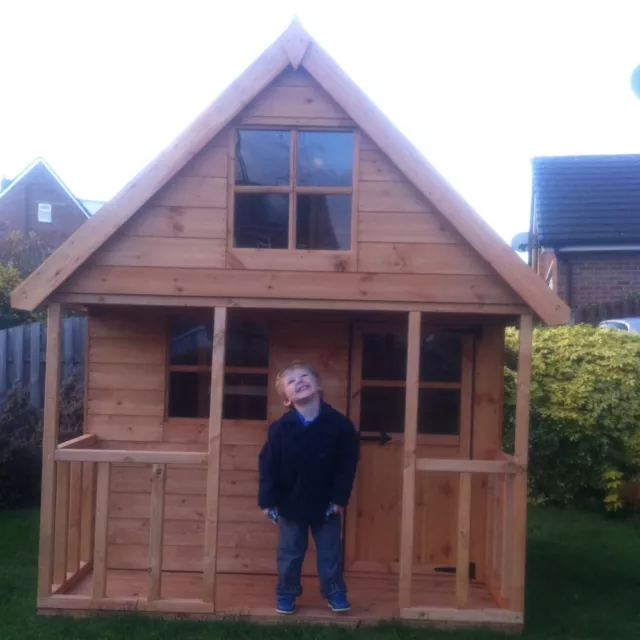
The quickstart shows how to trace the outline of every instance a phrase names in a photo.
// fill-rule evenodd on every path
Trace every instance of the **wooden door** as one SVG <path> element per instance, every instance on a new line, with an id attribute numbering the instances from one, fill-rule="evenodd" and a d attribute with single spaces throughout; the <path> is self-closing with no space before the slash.
<path id="1" fill-rule="evenodd" d="M 349 572 L 398 572 L 401 518 L 404 402 L 406 371 L 406 327 L 374 326 L 359 325 L 355 328 L 351 354 L 351 392 L 350 417 L 359 428 L 361 436 L 361 457 L 352 501 L 347 512 L 345 566 Z M 425 326 L 422 333 L 420 418 L 418 457 L 469 458 L 470 443 L 473 360 L 473 336 L 442 331 Z M 455 565 L 457 521 L 457 481 L 452 474 L 417 474 L 414 571 L 418 573 Z"/>
<path id="2" fill-rule="evenodd" d="M 349 371 L 349 323 L 347 318 L 326 317 L 320 314 L 309 315 L 303 314 L 293 314 L 289 316 L 283 314 L 277 321 L 273 321 L 270 326 L 270 336 L 269 377 L 272 382 L 280 370 L 294 360 L 306 361 L 314 367 L 321 377 L 325 400 L 339 411 L 346 413 L 347 409 Z M 268 406 L 268 417 L 270 422 L 279 418 L 286 409 L 278 395 L 273 384 L 271 384 Z M 309 548 L 303 567 L 303 576 L 317 576 L 314 540 L 310 535 Z M 275 559 L 275 539 L 273 555 Z"/>

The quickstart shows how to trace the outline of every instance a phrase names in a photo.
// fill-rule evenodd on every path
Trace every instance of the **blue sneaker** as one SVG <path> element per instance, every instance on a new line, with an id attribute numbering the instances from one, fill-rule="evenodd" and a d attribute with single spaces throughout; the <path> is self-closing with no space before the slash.
<path id="1" fill-rule="evenodd" d="M 295 613 L 295 600 L 294 596 L 290 595 L 281 595 L 277 597 L 276 612 L 282 614 L 289 615 Z"/>
<path id="2" fill-rule="evenodd" d="M 347 600 L 344 593 L 340 592 L 337 592 L 328 597 L 328 604 L 332 611 L 335 612 L 340 613 L 349 611 L 351 609 L 351 605 Z"/>

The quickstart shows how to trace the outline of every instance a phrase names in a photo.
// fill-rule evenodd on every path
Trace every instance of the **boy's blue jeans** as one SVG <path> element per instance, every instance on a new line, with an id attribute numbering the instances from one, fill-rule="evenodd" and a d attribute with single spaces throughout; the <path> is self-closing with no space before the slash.
<path id="1" fill-rule="evenodd" d="M 327 521 L 310 526 L 316 546 L 318 576 L 322 597 L 327 598 L 337 592 L 346 592 L 343 574 L 341 531 L 341 518 L 339 514 L 334 514 Z M 286 595 L 300 596 L 302 592 L 301 583 L 301 573 L 303 561 L 308 547 L 308 526 L 287 520 L 279 516 L 279 540 L 277 558 L 277 564 L 279 580 L 275 590 L 277 595 Z"/>

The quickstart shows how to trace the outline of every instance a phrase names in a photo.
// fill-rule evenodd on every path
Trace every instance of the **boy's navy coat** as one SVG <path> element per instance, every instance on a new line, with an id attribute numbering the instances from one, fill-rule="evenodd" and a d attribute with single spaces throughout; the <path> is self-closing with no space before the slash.
<path id="1" fill-rule="evenodd" d="M 359 436 L 352 422 L 341 413 L 326 403 L 322 401 L 319 415 L 310 425 L 304 426 L 296 411 L 291 409 L 269 427 L 266 441 L 259 457 L 259 483 L 258 504 L 262 509 L 277 507 L 280 514 L 287 519 L 310 524 L 322 520 L 331 502 L 342 507 L 348 503 L 354 482 L 359 453 Z"/>

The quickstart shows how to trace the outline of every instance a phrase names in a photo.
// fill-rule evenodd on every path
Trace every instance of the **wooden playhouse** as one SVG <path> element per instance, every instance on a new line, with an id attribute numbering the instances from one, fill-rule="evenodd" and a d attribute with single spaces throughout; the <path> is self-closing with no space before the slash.
<path id="1" fill-rule="evenodd" d="M 259 620 L 274 618 L 276 528 L 257 508 L 257 458 L 268 423 L 283 411 L 273 385 L 274 372 L 294 357 L 312 361 L 323 375 L 327 401 L 349 415 L 361 433 L 361 459 L 352 500 L 344 519 L 345 568 L 353 609 L 346 617 L 332 615 L 318 595 L 312 545 L 305 566 L 307 585 L 296 616 L 304 621 L 372 621 L 394 617 L 421 622 L 522 627 L 524 617 L 525 547 L 529 392 L 532 324 L 568 322 L 568 309 L 422 157 L 295 21 L 181 136 L 83 226 L 12 294 L 14 308 L 48 310 L 42 497 L 37 607 L 41 613 L 131 610 L 194 617 L 246 615 Z M 85 434 L 71 442 L 58 443 L 60 321 L 65 309 L 84 310 L 88 319 Z M 515 456 L 501 449 L 504 334 L 507 325 L 520 326 Z"/>

